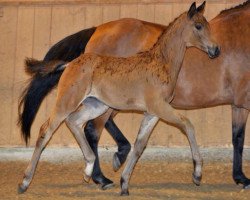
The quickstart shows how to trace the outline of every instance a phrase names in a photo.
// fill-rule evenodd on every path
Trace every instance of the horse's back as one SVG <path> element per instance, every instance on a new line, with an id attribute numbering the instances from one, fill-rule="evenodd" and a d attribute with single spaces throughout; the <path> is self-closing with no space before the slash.
<path id="1" fill-rule="evenodd" d="M 148 50 L 154 45 L 165 28 L 165 26 L 151 23 L 142 21 L 137 19 L 126 18 L 118 20 L 109 22 L 98 26 L 95 32 L 91 38 L 86 48 L 86 52 L 92 52 L 103 55 L 111 56 L 126 57 L 131 56 L 139 52 Z"/>

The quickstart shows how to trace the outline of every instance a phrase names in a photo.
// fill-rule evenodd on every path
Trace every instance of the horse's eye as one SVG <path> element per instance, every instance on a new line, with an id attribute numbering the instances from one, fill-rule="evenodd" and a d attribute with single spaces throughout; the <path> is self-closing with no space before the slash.
<path id="1" fill-rule="evenodd" d="M 202 29 L 202 25 L 200 24 L 196 24 L 195 27 L 197 30 L 201 30 Z"/>

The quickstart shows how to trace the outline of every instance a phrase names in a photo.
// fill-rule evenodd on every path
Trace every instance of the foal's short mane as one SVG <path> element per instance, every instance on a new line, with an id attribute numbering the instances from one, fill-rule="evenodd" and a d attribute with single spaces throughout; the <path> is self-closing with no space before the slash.
<path id="1" fill-rule="evenodd" d="M 250 5 L 250 0 L 247 0 L 247 1 L 234 7 L 227 9 L 224 10 L 220 12 L 220 14 L 224 14 L 229 12 L 234 11 L 238 9 L 244 8 L 245 6 Z"/>
<path id="2" fill-rule="evenodd" d="M 149 52 L 156 47 L 159 43 L 162 37 L 165 33 L 169 31 L 169 30 L 173 25 L 179 17 L 180 17 L 185 13 L 183 13 L 181 14 L 168 24 L 168 27 L 167 25 L 164 31 L 162 31 L 162 32 L 159 36 L 157 41 L 150 49 L 146 51 L 138 52 L 137 55 L 140 54 L 147 53 Z"/>

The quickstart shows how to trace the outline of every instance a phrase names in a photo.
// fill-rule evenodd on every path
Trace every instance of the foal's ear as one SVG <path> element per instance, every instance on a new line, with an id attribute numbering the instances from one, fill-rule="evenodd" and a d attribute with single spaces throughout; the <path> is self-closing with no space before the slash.
<path id="1" fill-rule="evenodd" d="M 205 9 L 206 1 L 205 1 L 197 8 L 197 12 L 198 12 L 203 14 Z"/>
<path id="2" fill-rule="evenodd" d="M 197 11 L 196 10 L 196 4 L 197 3 L 193 2 L 189 9 L 188 13 L 187 14 L 187 15 L 190 19 L 195 15 Z"/>

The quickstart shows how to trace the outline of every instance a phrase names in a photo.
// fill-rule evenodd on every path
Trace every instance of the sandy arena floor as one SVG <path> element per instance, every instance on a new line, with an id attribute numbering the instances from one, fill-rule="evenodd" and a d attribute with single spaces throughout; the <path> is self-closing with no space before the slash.
<path id="1" fill-rule="evenodd" d="M 242 187 L 235 185 L 231 177 L 231 163 L 216 162 L 216 163 L 204 163 L 202 185 L 198 187 L 193 184 L 191 179 L 192 169 L 192 164 L 183 162 L 170 163 L 157 161 L 158 162 L 144 161 L 139 162 L 136 167 L 130 183 L 130 197 L 119 197 L 120 189 L 119 182 L 122 169 L 115 173 L 111 169 L 111 163 L 103 163 L 102 166 L 104 173 L 115 182 L 114 188 L 104 191 L 100 190 L 92 181 L 88 184 L 82 182 L 83 165 L 80 161 L 68 164 L 62 163 L 53 164 L 46 162 L 40 162 L 31 186 L 25 194 L 17 195 L 17 185 L 21 180 L 28 162 L 0 162 L 0 200 L 7 199 L 13 200 L 16 199 L 49 199 L 54 200 L 61 199 L 94 199 L 99 200 L 120 199 L 124 200 L 129 199 L 137 200 L 148 199 L 194 200 L 198 199 L 207 200 L 216 199 L 220 200 L 227 199 L 233 200 L 240 199 L 250 200 L 250 190 L 242 190 Z M 245 173 L 250 177 L 250 161 L 244 163 Z"/>

